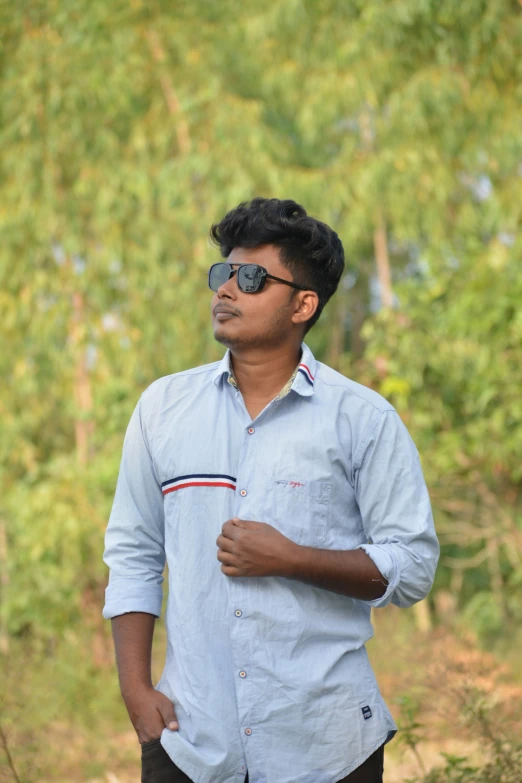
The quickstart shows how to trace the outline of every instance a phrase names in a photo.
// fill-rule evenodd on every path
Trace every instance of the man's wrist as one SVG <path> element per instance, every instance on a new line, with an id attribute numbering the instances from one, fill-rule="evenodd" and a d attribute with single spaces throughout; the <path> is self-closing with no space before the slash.
<path id="1" fill-rule="evenodd" d="M 285 552 L 284 565 L 280 575 L 290 579 L 294 578 L 298 578 L 306 567 L 312 548 L 300 545 L 288 539 L 288 545 Z"/>
<path id="2" fill-rule="evenodd" d="M 141 680 L 131 680 L 122 684 L 120 688 L 122 696 L 125 702 L 130 701 L 152 690 L 155 690 L 151 680 L 147 681 L 139 679 Z"/>

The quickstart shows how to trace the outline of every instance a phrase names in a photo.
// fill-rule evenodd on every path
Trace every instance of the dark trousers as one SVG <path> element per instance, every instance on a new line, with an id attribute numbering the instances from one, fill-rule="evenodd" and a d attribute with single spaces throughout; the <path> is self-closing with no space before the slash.
<path id="1" fill-rule="evenodd" d="M 141 760 L 142 764 L 141 783 L 192 783 L 191 779 L 175 765 L 161 744 L 159 738 L 141 745 Z M 384 745 L 381 745 L 365 762 L 338 783 L 383 783 L 384 751 Z M 245 783 L 249 783 L 248 771 L 245 778 Z"/>

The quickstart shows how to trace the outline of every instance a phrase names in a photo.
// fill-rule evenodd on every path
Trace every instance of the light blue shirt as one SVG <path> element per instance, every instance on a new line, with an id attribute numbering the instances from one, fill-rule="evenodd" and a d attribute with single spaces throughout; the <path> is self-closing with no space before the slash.
<path id="1" fill-rule="evenodd" d="M 196 783 L 243 783 L 248 769 L 250 783 L 335 783 L 355 769 L 397 730 L 380 692 L 364 646 L 373 634 L 369 609 L 391 603 L 404 608 L 424 598 L 431 588 L 439 555 L 429 498 L 416 447 L 395 409 L 379 394 L 347 378 L 317 360 L 303 342 L 301 362 L 289 392 L 273 400 L 252 421 L 239 390 L 232 385 L 229 350 L 221 361 L 163 377 L 144 390 L 128 424 L 113 506 L 106 531 L 104 561 L 111 568 L 103 615 L 107 619 L 130 611 L 161 615 L 163 571 L 168 564 L 167 651 L 163 674 L 155 687 L 173 701 L 179 724 L 179 730 L 164 729 L 160 741 L 174 763 Z M 286 577 L 228 577 L 221 570 L 216 541 L 225 521 L 233 517 L 269 523 L 298 544 L 330 550 L 365 549 L 389 584 L 383 597 L 372 601 L 359 600 Z"/>

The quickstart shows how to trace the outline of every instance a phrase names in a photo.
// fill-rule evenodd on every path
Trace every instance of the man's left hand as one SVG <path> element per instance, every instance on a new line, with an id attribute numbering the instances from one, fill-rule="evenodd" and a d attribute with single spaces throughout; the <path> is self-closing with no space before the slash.
<path id="1" fill-rule="evenodd" d="M 293 552 L 298 545 L 293 542 L 269 524 L 261 522 L 243 520 L 238 518 L 233 518 L 224 523 L 222 530 L 216 541 L 218 548 L 217 559 L 222 563 L 221 570 L 227 576 L 285 576 L 289 570 L 289 561 Z"/>

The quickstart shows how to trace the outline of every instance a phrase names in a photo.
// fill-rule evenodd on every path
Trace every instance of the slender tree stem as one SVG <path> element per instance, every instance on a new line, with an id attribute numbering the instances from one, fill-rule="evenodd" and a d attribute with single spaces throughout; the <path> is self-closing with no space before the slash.
<path id="1" fill-rule="evenodd" d="M 7 759 L 8 765 L 12 773 L 14 779 L 17 783 L 21 783 L 21 779 L 19 776 L 9 749 L 7 737 L 2 725 L 0 723 L 0 742 L 3 749 L 5 753 Z"/>

